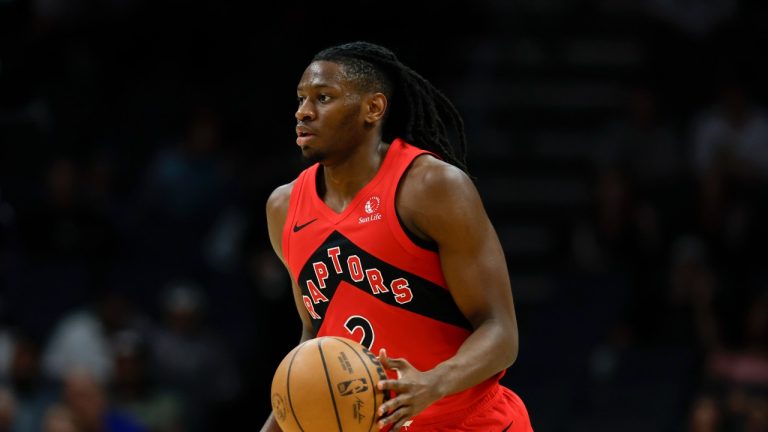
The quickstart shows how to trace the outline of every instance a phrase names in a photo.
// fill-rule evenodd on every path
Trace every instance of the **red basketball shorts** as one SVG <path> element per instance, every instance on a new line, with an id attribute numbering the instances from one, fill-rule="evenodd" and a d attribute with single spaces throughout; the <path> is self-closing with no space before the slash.
<path id="1" fill-rule="evenodd" d="M 401 428 L 402 432 L 529 432 L 533 431 L 526 408 L 521 399 L 511 390 L 503 386 L 499 386 L 481 400 L 469 407 L 465 415 L 459 418 L 449 414 L 445 417 L 453 417 L 427 423 L 421 422 L 417 416 L 408 427 Z"/>

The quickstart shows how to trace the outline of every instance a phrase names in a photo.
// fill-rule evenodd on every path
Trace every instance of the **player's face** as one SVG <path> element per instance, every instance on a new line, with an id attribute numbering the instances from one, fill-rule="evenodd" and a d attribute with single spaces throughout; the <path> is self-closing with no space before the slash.
<path id="1" fill-rule="evenodd" d="M 303 156 L 313 162 L 327 161 L 338 154 L 351 148 L 359 142 L 365 126 L 362 107 L 362 96 L 346 78 L 339 64 L 326 61 L 318 61 L 310 64 L 305 71 L 297 87 L 298 108 L 295 115 L 297 120 L 297 145 L 301 148 Z"/>

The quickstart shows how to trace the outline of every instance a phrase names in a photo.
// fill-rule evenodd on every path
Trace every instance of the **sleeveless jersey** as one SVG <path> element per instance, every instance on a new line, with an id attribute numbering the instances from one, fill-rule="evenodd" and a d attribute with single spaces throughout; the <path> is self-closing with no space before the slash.
<path id="1" fill-rule="evenodd" d="M 282 239 L 283 253 L 292 277 L 301 290 L 304 304 L 318 336 L 339 336 L 357 340 L 376 354 L 384 347 L 390 357 L 403 357 L 419 370 L 424 371 L 453 356 L 471 332 L 471 326 L 455 304 L 447 288 L 437 252 L 415 244 L 402 227 L 395 209 L 395 196 L 400 180 L 415 158 L 428 152 L 396 139 L 390 146 L 378 171 L 370 182 L 360 190 L 343 212 L 337 213 L 325 204 L 316 191 L 319 163 L 309 167 L 298 176 L 293 187 Z M 452 421 L 467 415 L 466 409 L 498 387 L 499 374 L 476 386 L 438 401 L 416 417 L 422 423 Z"/>

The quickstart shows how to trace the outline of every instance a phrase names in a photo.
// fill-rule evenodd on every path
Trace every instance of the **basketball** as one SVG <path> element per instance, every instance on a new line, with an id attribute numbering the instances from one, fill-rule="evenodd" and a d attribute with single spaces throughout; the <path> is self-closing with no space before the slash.
<path id="1" fill-rule="evenodd" d="M 387 377 L 376 356 L 357 342 L 344 338 L 327 336 L 313 339 L 303 342 L 286 355 L 277 368 L 272 381 L 271 400 L 274 417 L 284 432 L 367 432 L 376 430 L 377 410 L 385 400 L 384 393 L 377 389 L 377 383 Z"/>

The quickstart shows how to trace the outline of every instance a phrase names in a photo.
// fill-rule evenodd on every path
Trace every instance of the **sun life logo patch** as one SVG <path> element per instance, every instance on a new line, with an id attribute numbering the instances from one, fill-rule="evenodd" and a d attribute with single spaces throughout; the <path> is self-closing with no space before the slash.
<path id="1" fill-rule="evenodd" d="M 368 200 L 365 205 L 365 212 L 368 214 L 372 214 L 376 212 L 379 208 L 380 206 L 380 198 L 376 196 L 371 196 Z"/>
<path id="2" fill-rule="evenodd" d="M 365 214 L 359 217 L 358 222 L 360 224 L 369 223 L 367 222 L 377 221 L 382 219 L 382 214 L 378 212 L 381 204 L 381 199 L 377 196 L 372 196 L 365 202 L 364 208 Z"/>

